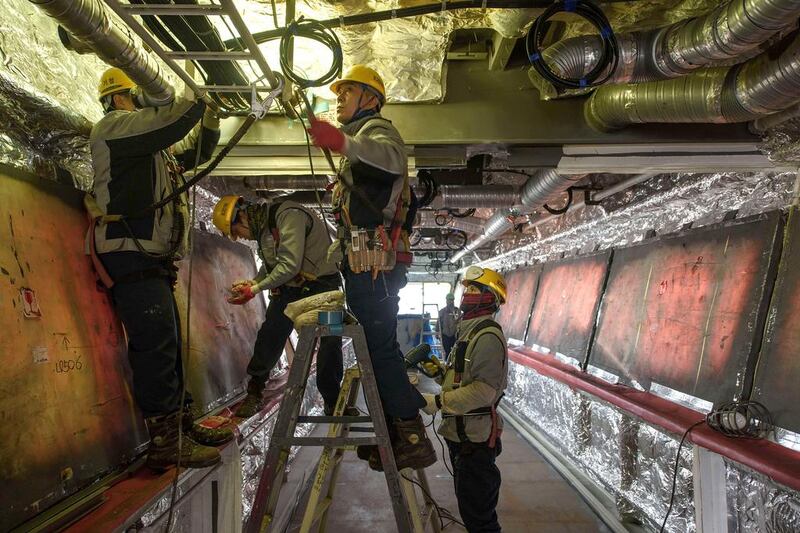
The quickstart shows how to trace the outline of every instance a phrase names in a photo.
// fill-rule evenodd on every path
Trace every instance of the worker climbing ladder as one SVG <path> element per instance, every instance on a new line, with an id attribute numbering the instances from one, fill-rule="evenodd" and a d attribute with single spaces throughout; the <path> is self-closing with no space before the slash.
<path id="1" fill-rule="evenodd" d="M 284 472 L 292 446 L 321 446 L 323 449 L 304 518 L 302 531 L 307 531 L 319 521 L 319 531 L 323 531 L 328 508 L 332 502 L 336 479 L 344 451 L 358 445 L 377 445 L 381 459 L 398 531 L 402 533 L 422 533 L 429 519 L 436 533 L 440 530 L 434 516 L 434 503 L 427 498 L 430 493 L 423 469 L 416 472 L 417 481 L 411 481 L 413 473 L 410 469 L 401 473 L 397 469 L 363 330 L 359 324 L 347 325 L 335 324 L 302 327 L 277 420 L 273 432 L 246 531 L 252 533 L 269 531 L 275 512 L 284 478 Z M 309 376 L 313 352 L 319 338 L 332 335 L 352 338 L 357 365 L 347 371 L 333 416 L 300 416 L 300 408 Z M 331 423 L 327 437 L 298 437 L 293 434 L 298 423 Z M 357 398 L 359 385 L 363 386 L 368 416 L 344 416 L 347 407 L 353 406 Z M 416 502 L 416 494 L 412 483 L 417 483 L 422 488 L 426 503 L 424 511 L 420 512 Z M 349 436 L 351 432 L 374 432 L 374 436 Z M 349 424 L 371 422 L 373 427 L 351 427 Z M 330 479 L 326 496 L 319 502 L 327 478 Z"/>

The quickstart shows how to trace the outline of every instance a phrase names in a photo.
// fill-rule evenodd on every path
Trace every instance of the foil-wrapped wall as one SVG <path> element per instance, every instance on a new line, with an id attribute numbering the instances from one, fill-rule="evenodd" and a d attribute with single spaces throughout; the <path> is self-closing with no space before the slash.
<path id="1" fill-rule="evenodd" d="M 800 531 L 800 497 L 797 493 L 780 486 L 764 475 L 752 471 L 732 461 L 726 460 L 726 489 L 729 506 L 729 530 L 744 533 L 779 533 Z"/>
<path id="2" fill-rule="evenodd" d="M 600 206 L 582 206 L 571 209 L 565 214 L 534 225 L 532 230 L 496 245 L 493 257 L 482 262 L 480 266 L 510 270 L 518 265 L 557 258 L 560 254 L 578 249 L 587 251 L 625 246 L 641 241 L 651 229 L 660 234 L 674 233 L 690 223 L 696 227 L 722 221 L 728 212 L 737 210 L 740 217 L 786 207 L 792 201 L 795 177 L 793 173 L 721 173 L 717 174 L 663 174 L 604 199 Z"/>

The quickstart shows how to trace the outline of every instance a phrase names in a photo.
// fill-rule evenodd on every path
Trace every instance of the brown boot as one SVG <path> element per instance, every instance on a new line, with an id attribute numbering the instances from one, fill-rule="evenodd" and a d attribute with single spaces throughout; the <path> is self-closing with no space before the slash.
<path id="1" fill-rule="evenodd" d="M 171 413 L 172 414 L 147 418 L 146 422 L 151 438 L 146 465 L 154 470 L 161 471 L 171 468 L 177 464 L 179 455 L 178 446 L 179 412 Z M 201 445 L 196 443 L 187 435 L 183 435 L 181 440 L 180 459 L 181 466 L 188 468 L 202 468 L 212 466 L 218 463 L 221 459 L 219 452 L 216 448 Z"/>
<path id="2" fill-rule="evenodd" d="M 248 384 L 247 395 L 235 412 L 235 416 L 241 418 L 250 418 L 262 410 L 264 406 L 263 396 L 263 392 L 265 388 L 265 384 L 256 382 L 251 379 Z"/>
<path id="3" fill-rule="evenodd" d="M 405 468 L 420 469 L 433 465 L 437 460 L 436 453 L 432 444 L 427 435 L 421 415 L 412 420 L 405 420 L 395 419 L 394 424 L 396 436 L 392 443 L 397 469 L 401 470 Z"/>
<path id="4" fill-rule="evenodd" d="M 200 417 L 200 414 L 193 408 L 186 407 L 184 411 L 183 416 L 183 428 L 184 434 L 189 436 L 198 444 L 209 446 L 218 446 L 226 443 L 230 441 L 234 438 L 233 430 L 225 425 L 217 427 L 208 427 L 193 423 L 195 419 Z"/>

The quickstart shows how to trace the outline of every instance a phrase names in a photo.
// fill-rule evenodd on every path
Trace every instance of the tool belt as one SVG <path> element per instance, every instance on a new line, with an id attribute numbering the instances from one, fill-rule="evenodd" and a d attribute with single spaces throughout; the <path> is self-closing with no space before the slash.
<path id="1" fill-rule="evenodd" d="M 411 264 L 413 257 L 412 253 L 395 251 L 383 227 L 380 226 L 374 230 L 362 229 L 354 227 L 345 232 L 344 244 L 349 267 L 352 272 L 358 274 L 364 272 L 389 271 L 393 270 L 397 264 Z"/>

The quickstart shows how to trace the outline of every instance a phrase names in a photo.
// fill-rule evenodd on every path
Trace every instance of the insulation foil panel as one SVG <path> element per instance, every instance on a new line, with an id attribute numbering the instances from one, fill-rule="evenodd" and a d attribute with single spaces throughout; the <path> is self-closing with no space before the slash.
<path id="1" fill-rule="evenodd" d="M 797 385 L 800 380 L 800 359 L 797 354 L 800 343 L 800 255 L 800 213 L 794 208 L 789 214 L 781 261 L 766 325 L 763 345 L 756 369 L 752 398 L 764 404 L 774 416 L 777 425 L 795 432 L 800 432 L 800 413 L 797 407 L 800 400 L 800 390 Z"/>
<path id="2" fill-rule="evenodd" d="M 582 361 L 586 359 L 594 330 L 596 315 L 608 269 L 611 251 L 602 253 L 584 256 L 548 263 L 543 266 L 526 340 L 526 344 L 542 351 L 560 354 Z"/>
<path id="3" fill-rule="evenodd" d="M 589 363 L 618 374 L 625 382 L 636 382 L 646 389 L 653 382 L 714 403 L 730 401 L 748 389 L 772 283 L 782 227 L 780 213 L 774 212 L 739 221 L 723 223 L 666 237 L 650 243 L 615 251 L 610 273 L 598 320 L 598 327 Z"/>
<path id="4" fill-rule="evenodd" d="M 507 300 L 505 305 L 501 306 L 496 319 L 503 327 L 506 337 L 520 342 L 524 342 L 541 271 L 541 265 L 530 268 L 524 268 L 505 274 L 505 278 L 507 290 Z"/>
<path id="5" fill-rule="evenodd" d="M 97 288 L 90 260 L 82 251 L 86 224 L 81 194 L 76 190 L 0 167 L 0 333 L 0 421 L 5 429 L 0 432 L 0 478 L 4 483 L 0 495 L 0 530 L 8 530 L 133 458 L 148 439 L 141 416 L 133 404 L 124 335 L 106 292 Z"/>
<path id="6" fill-rule="evenodd" d="M 232 305 L 225 300 L 234 281 L 254 278 L 256 274 L 255 261 L 250 248 L 223 237 L 196 230 L 193 234 L 191 276 L 192 298 L 189 312 L 187 299 L 190 267 L 188 258 L 179 263 L 179 279 L 176 291 L 176 298 L 183 328 L 183 348 L 189 388 L 196 403 L 208 411 L 226 402 L 243 391 L 247 365 L 251 357 L 257 333 L 265 318 L 264 297 L 257 297 L 244 305 Z M 191 331 L 187 333 L 186 323 L 191 323 Z"/>

